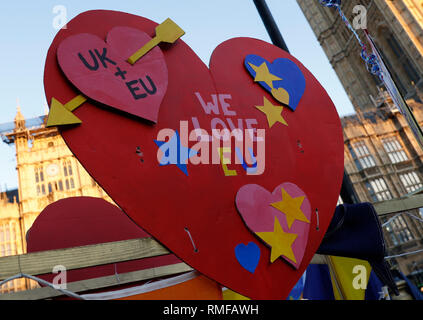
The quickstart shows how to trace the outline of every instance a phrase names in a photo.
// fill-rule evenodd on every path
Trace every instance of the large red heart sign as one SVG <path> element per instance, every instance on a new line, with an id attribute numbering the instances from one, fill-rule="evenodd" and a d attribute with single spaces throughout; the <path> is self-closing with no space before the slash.
<path id="1" fill-rule="evenodd" d="M 305 270 L 319 246 L 335 210 L 343 175 L 343 141 L 341 125 L 335 108 L 326 92 L 309 71 L 297 60 L 286 52 L 265 42 L 249 38 L 237 38 L 221 43 L 213 53 L 209 69 L 183 41 L 161 47 L 168 70 L 168 87 L 160 107 L 156 125 L 104 107 L 90 99 L 74 112 L 83 123 L 72 127 L 58 127 L 68 146 L 85 168 L 130 218 L 185 262 L 205 275 L 234 291 L 254 299 L 284 299 Z M 47 100 L 69 101 L 80 93 L 63 74 L 57 62 L 57 49 L 67 38 L 83 33 L 89 33 L 104 41 L 111 30 L 116 27 L 136 28 L 153 37 L 157 24 L 145 18 L 113 11 L 89 11 L 76 16 L 56 36 L 48 52 L 45 68 L 44 81 Z M 270 192 L 286 183 L 294 185 L 301 193 L 280 192 L 269 198 L 272 203 L 260 203 L 279 211 L 273 228 L 254 233 L 246 225 L 235 204 L 237 193 L 245 185 L 256 185 Z M 299 101 L 294 112 L 278 102 L 260 83 L 276 90 L 276 81 L 285 101 Z M 304 232 L 294 230 L 309 230 L 305 248 L 300 256 L 293 255 L 294 241 L 304 241 Z M 305 79 L 306 86 L 302 96 L 294 96 L 297 91 L 292 79 Z M 290 70 L 278 70 L 278 75 L 272 74 L 275 65 L 290 65 Z M 311 210 L 304 218 L 302 201 L 310 202 Z M 278 59 L 289 59 L 292 63 L 272 63 Z M 310 224 L 307 228 L 294 226 L 299 223 Z M 248 56 L 261 58 L 247 60 Z M 251 71 L 245 68 L 246 61 Z"/>

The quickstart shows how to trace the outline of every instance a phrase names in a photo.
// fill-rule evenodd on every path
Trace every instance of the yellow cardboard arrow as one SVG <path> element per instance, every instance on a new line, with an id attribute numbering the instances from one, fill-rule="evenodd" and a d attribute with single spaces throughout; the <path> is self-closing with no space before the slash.
<path id="1" fill-rule="evenodd" d="M 50 109 L 46 126 L 49 127 L 54 126 L 74 124 L 78 124 L 82 122 L 79 118 L 75 116 L 72 112 L 81 105 L 88 99 L 82 95 L 79 95 L 74 98 L 64 105 L 57 100 L 53 96 L 51 103 Z"/>
<path id="2" fill-rule="evenodd" d="M 168 17 L 166 20 L 156 27 L 155 32 L 156 30 L 156 36 L 148 42 L 141 48 L 134 53 L 134 54 L 129 57 L 128 62 L 133 64 L 137 61 L 148 52 L 160 43 L 160 42 L 173 43 L 185 34 L 184 30 L 183 30 L 174 22 Z"/>

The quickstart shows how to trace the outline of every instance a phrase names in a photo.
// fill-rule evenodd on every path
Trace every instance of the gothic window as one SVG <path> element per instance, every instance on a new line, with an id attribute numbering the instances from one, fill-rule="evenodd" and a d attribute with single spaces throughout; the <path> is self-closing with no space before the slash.
<path id="1" fill-rule="evenodd" d="M 14 255 L 18 254 L 18 242 L 19 236 L 17 232 L 19 231 L 18 223 L 14 221 L 2 221 L 0 224 L 0 256 L 7 256 Z M 22 280 L 16 279 L 17 280 L 10 281 L 0 286 L 0 293 L 6 293 L 15 291 L 17 287 L 22 287 Z"/>
<path id="2" fill-rule="evenodd" d="M 403 185 L 407 192 L 408 193 L 410 193 L 422 187 L 423 187 L 423 185 L 420 178 L 416 172 L 411 172 L 399 175 L 401 181 Z"/>
<path id="3" fill-rule="evenodd" d="M 401 47 L 398 42 L 392 34 L 391 33 L 387 39 L 387 41 L 395 56 L 399 58 L 402 57 L 403 53 L 403 51 Z"/>
<path id="4" fill-rule="evenodd" d="M 355 162 L 357 167 L 360 170 L 365 169 L 376 166 L 373 156 L 370 153 L 364 141 L 359 141 L 354 143 L 353 142 L 352 146 L 353 147 L 349 146 L 350 152 Z"/>
<path id="5" fill-rule="evenodd" d="M 0 256 L 6 256 L 13 255 L 17 254 L 17 237 L 16 233 L 17 229 L 16 223 L 12 221 L 3 221 L 5 222 L 0 222 Z"/>
<path id="6" fill-rule="evenodd" d="M 417 83 L 419 81 L 420 77 L 417 72 L 408 59 L 406 59 L 402 64 L 403 68 L 405 71 L 409 79 L 410 79 L 415 83 Z"/>
<path id="7" fill-rule="evenodd" d="M 48 192 L 49 194 L 53 192 L 52 186 L 51 183 L 48 183 Z"/>
<path id="8" fill-rule="evenodd" d="M 382 138 L 382 142 L 385 150 L 387 152 L 391 162 L 395 164 L 398 163 L 409 160 L 408 159 L 408 157 L 404 150 L 402 146 L 396 137 L 391 137 L 383 139 Z"/>
<path id="9" fill-rule="evenodd" d="M 383 178 L 377 178 L 365 183 L 368 191 L 371 198 L 373 202 L 388 200 L 392 199 L 392 195 L 388 188 L 387 184 Z"/>
<path id="10" fill-rule="evenodd" d="M 35 179 L 36 185 L 37 195 L 44 194 L 45 194 L 44 178 L 43 168 L 41 167 L 37 167 L 39 168 L 35 168 Z"/>
<path id="11" fill-rule="evenodd" d="M 402 95 L 406 93 L 406 90 L 403 83 L 394 70 L 390 61 L 386 56 L 382 50 L 380 51 L 383 61 L 388 69 L 395 83 L 398 87 Z"/>
<path id="12" fill-rule="evenodd" d="M 63 191 L 63 184 L 62 180 L 59 180 L 58 182 L 58 186 L 60 191 Z"/>
<path id="13" fill-rule="evenodd" d="M 408 58 L 402 49 L 401 46 L 396 39 L 393 34 L 389 34 L 389 35 L 386 40 L 395 56 L 397 57 L 404 71 L 407 75 L 410 81 L 409 82 L 413 81 L 415 83 L 419 82 L 420 76 L 416 70 L 415 66 L 412 63 Z"/>
<path id="14" fill-rule="evenodd" d="M 414 237 L 409 228 L 405 220 L 402 216 L 398 216 L 389 222 L 385 227 L 394 246 L 396 246 L 410 241 L 414 239 Z"/>
<path id="15" fill-rule="evenodd" d="M 73 173 L 72 168 L 71 161 L 68 160 L 63 163 L 63 168 L 64 176 L 71 176 Z"/>
<path id="16" fill-rule="evenodd" d="M 68 179 L 66 179 L 65 182 L 66 190 L 73 189 L 75 188 L 74 179 L 72 178 Z"/>

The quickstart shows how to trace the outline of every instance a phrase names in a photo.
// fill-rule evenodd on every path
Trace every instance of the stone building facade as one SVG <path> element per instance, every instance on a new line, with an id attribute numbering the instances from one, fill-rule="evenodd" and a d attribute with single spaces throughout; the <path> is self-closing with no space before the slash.
<path id="1" fill-rule="evenodd" d="M 393 105 L 391 100 L 387 98 L 379 107 L 342 118 L 344 138 L 344 149 L 345 169 L 361 202 L 370 202 L 374 203 L 399 198 L 408 197 L 423 190 L 423 151 L 417 143 L 405 119 Z M 423 211 L 419 210 L 410 210 L 412 211 L 381 216 L 381 222 L 384 227 L 385 239 L 389 256 L 395 256 L 406 253 L 423 250 Z M 423 252 L 419 253 L 401 256 L 389 259 L 392 266 L 398 268 L 405 274 L 416 278 L 416 282 L 419 286 L 423 286 Z M 408 104 L 412 107 L 415 115 L 420 124 L 423 125 L 423 104 L 408 99 Z"/>
<path id="2" fill-rule="evenodd" d="M 407 196 L 420 191 L 423 186 L 423 150 L 418 144 L 404 118 L 394 106 L 378 78 L 369 73 L 360 55 L 361 48 L 351 32 L 346 26 L 335 9 L 322 6 L 317 0 L 297 0 L 297 1 L 349 97 L 356 111 L 355 115 L 343 117 L 345 167 L 360 201 L 378 202 Z M 351 22 L 358 18 L 358 12 L 367 12 L 367 28 L 381 52 L 386 64 L 406 101 L 413 110 L 419 124 L 423 123 L 423 1 L 411 0 L 349 0 L 342 2 L 342 10 Z M 419 219 L 423 219 L 423 214 L 417 210 L 396 215 L 381 217 L 388 246 L 388 254 L 394 256 L 423 249 L 423 224 Z M 390 259 L 391 264 L 413 279 L 419 286 L 423 286 L 423 252 Z M 366 38 L 362 30 L 356 30 L 363 42 Z"/>
<path id="3" fill-rule="evenodd" d="M 349 0 L 342 2 L 342 8 L 351 23 L 359 16 L 353 12 L 355 6 L 362 5 L 367 11 L 367 28 L 381 50 L 387 64 L 391 70 L 394 78 L 404 96 L 408 99 L 416 95 L 416 87 L 423 88 L 423 2 L 415 0 L 396 0 L 392 1 L 378 0 Z M 322 6 L 318 0 L 297 0 L 298 3 L 346 91 L 355 108 L 364 111 L 375 106 L 375 99 L 379 94 L 378 90 L 379 80 L 368 72 L 360 56 L 360 47 L 353 35 L 347 28 L 335 9 Z M 363 41 L 365 40 L 363 30 L 357 30 Z"/>
<path id="4" fill-rule="evenodd" d="M 77 196 L 88 196 L 102 198 L 112 203 L 111 199 L 97 184 L 89 175 L 69 150 L 56 128 L 45 128 L 46 116 L 25 120 L 18 106 L 18 111 L 13 123 L 5 125 L 10 129 L 0 132 L 4 143 L 15 144 L 18 181 L 18 189 L 6 192 L 0 193 L 0 256 L 26 253 L 26 245 L 25 236 L 35 219 L 46 206 L 60 199 Z M 7 283 L 0 288 L 0 293 L 27 287 L 30 281 L 14 280 L 14 282 Z"/>

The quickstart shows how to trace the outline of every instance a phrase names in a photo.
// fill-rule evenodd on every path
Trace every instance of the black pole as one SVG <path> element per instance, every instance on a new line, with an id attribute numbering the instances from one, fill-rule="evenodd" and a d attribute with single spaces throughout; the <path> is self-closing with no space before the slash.
<path id="1" fill-rule="evenodd" d="M 273 44 L 286 51 L 289 52 L 289 50 L 275 21 L 267 5 L 265 0 L 253 0 L 265 27 L 270 37 Z M 343 180 L 340 195 L 344 203 L 348 203 L 351 204 L 355 203 L 359 203 L 358 197 L 352 185 L 351 181 L 344 168 Z"/>
<path id="2" fill-rule="evenodd" d="M 354 189 L 351 181 L 350 178 L 346 172 L 344 167 L 344 171 L 343 180 L 340 193 L 341 199 L 342 199 L 344 203 L 352 204 L 360 202 L 358 197 Z"/>
<path id="3" fill-rule="evenodd" d="M 270 37 L 273 44 L 286 51 L 289 52 L 289 50 L 271 13 L 265 1 L 266 0 L 253 0 L 265 27 Z"/>

